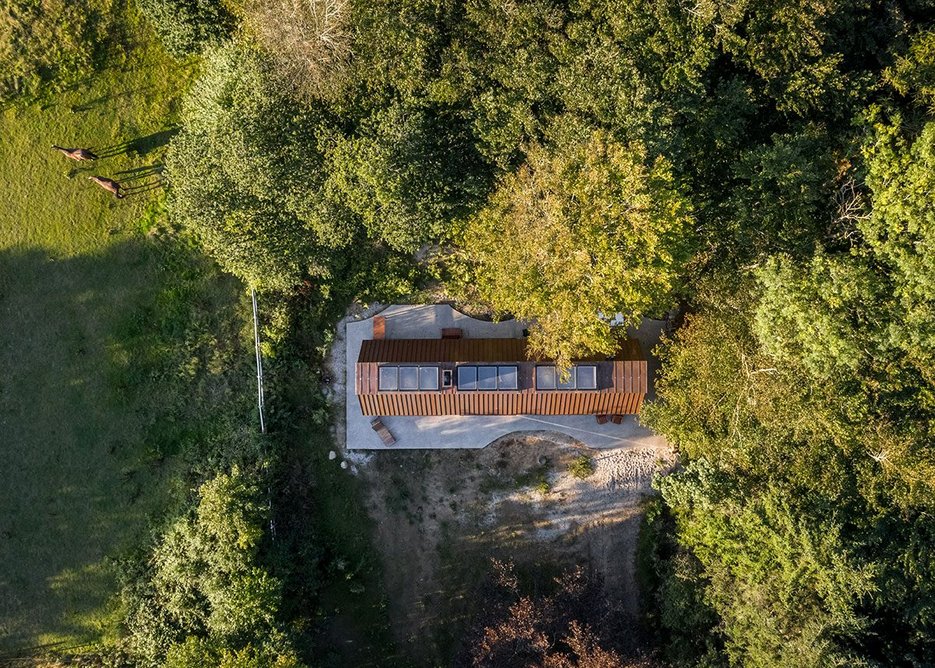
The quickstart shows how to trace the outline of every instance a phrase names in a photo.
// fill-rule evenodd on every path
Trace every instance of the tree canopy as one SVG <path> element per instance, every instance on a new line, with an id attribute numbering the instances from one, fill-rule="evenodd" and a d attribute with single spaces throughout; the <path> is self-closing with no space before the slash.
<path id="1" fill-rule="evenodd" d="M 272 294 L 309 296 L 322 311 L 373 295 L 371 284 L 396 285 L 395 293 L 440 295 L 530 322 L 532 351 L 564 366 L 586 354 L 613 354 L 620 329 L 608 323 L 619 311 L 628 325 L 671 313 L 672 334 L 662 342 L 655 399 L 640 418 L 677 447 L 681 466 L 656 482 L 660 493 L 644 532 L 650 612 L 664 657 L 679 665 L 822 666 L 935 664 L 935 488 L 935 95 L 933 9 L 930 2 L 875 3 L 864 0 L 566 2 L 546 0 L 424 0 L 223 2 L 172 0 L 181 8 L 176 25 L 141 3 L 173 51 L 195 55 L 201 73 L 186 96 L 180 127 L 167 152 L 168 212 L 225 270 Z M 294 661 L 275 624 L 282 584 L 262 565 L 255 500 L 235 471 L 204 483 L 194 510 L 159 535 L 142 600 L 131 615 L 141 655 L 180 664 Z M 0 29 L 0 62 L 12 63 L 1 96 L 92 67 L 94 24 L 59 38 L 46 19 L 74 14 L 57 4 L 16 3 L 27 8 Z M 490 666 L 518 645 L 536 662 L 560 644 L 566 656 L 605 651 L 580 628 L 547 629 L 528 597 L 515 597 L 512 614 L 529 622 L 521 629 L 504 616 L 485 625 L 471 658 Z M 43 41 L 62 41 L 61 73 L 46 60 Z M 37 16 L 35 35 L 27 34 L 22 16 Z M 437 283 L 410 279 L 433 269 Z"/>
<path id="2" fill-rule="evenodd" d="M 554 145 L 530 147 L 525 165 L 502 181 L 488 206 L 469 222 L 463 233 L 464 250 L 470 259 L 479 296 L 500 312 L 535 321 L 530 343 L 536 353 L 564 364 L 590 352 L 614 353 L 617 345 L 608 318 L 621 311 L 629 324 L 637 324 L 641 314 L 663 311 L 670 304 L 690 246 L 691 206 L 679 192 L 666 159 L 649 157 L 643 145 L 618 143 L 607 132 L 597 131 L 578 136 L 560 138 Z"/>

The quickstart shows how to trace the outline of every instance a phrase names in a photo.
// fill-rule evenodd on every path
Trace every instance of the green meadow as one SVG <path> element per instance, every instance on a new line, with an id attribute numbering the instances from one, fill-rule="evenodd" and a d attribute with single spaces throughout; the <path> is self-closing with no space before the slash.
<path id="1" fill-rule="evenodd" d="M 224 276 L 159 221 L 164 189 L 160 172 L 166 144 L 172 136 L 180 97 L 194 73 L 192 67 L 173 60 L 151 42 L 137 45 L 120 64 L 47 101 L 0 110 L 0 472 L 0 659 L 21 655 L 36 647 L 71 648 L 115 639 L 120 610 L 116 562 L 147 542 L 150 531 L 189 492 L 182 462 L 250 422 L 252 405 L 247 387 L 251 378 L 247 304 L 241 284 Z M 91 148 L 102 157 L 94 163 L 75 163 L 49 148 L 53 144 Z M 91 173 L 114 178 L 130 188 L 130 196 L 120 201 L 85 178 Z"/>

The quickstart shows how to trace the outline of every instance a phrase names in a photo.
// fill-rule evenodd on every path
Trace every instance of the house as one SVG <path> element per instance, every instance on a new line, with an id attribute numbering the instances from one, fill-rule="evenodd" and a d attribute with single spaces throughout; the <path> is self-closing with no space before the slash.
<path id="1" fill-rule="evenodd" d="M 647 362 L 637 339 L 624 340 L 616 355 L 575 360 L 566 378 L 547 360 L 531 359 L 525 338 L 460 338 L 457 330 L 439 331 L 439 338 L 384 338 L 384 322 L 374 319 L 374 338 L 363 340 L 355 367 L 355 390 L 363 416 L 397 416 L 622 415 L 639 413 L 648 385 Z"/>

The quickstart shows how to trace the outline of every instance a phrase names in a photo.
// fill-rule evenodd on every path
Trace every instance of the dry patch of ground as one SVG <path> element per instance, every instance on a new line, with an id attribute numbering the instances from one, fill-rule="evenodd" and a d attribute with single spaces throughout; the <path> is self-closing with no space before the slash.
<path id="1" fill-rule="evenodd" d="M 603 576 L 607 594 L 621 609 L 633 613 L 638 606 L 633 563 L 644 497 L 650 493 L 653 473 L 671 467 L 674 457 L 669 449 L 628 449 L 592 450 L 580 447 L 573 440 L 552 432 L 507 436 L 483 450 L 447 450 L 376 452 L 357 461 L 369 489 L 368 508 L 376 523 L 376 544 L 382 555 L 393 627 L 403 652 L 426 664 L 448 663 L 459 642 L 462 630 L 482 601 L 472 600 L 473 591 L 488 570 L 490 558 L 511 559 L 528 570 L 550 576 L 571 563 L 588 565 Z M 594 472 L 582 479 L 569 470 L 583 454 L 590 459 Z"/>

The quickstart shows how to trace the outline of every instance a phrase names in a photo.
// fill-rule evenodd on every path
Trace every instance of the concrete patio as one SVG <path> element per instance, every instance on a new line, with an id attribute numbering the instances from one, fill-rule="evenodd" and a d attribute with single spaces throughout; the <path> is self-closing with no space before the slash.
<path id="1" fill-rule="evenodd" d="M 346 349 L 346 448 L 357 450 L 455 448 L 482 448 L 504 435 L 519 431 L 558 431 L 592 448 L 647 447 L 665 446 L 665 440 L 641 425 L 635 416 L 626 416 L 622 424 L 598 424 L 593 416 L 454 416 L 432 417 L 384 417 L 383 422 L 396 437 L 397 443 L 390 447 L 385 446 L 370 425 L 370 418 L 363 415 L 355 391 L 355 366 L 363 340 L 372 338 L 373 319 L 347 320 L 345 333 Z M 521 338 L 525 323 L 513 320 L 496 323 L 478 320 L 465 315 L 446 305 L 419 305 L 415 306 L 391 306 L 380 312 L 386 318 L 386 339 L 413 338 L 439 338 L 442 328 L 461 327 L 466 338 Z M 641 342 L 644 352 L 648 354 L 658 341 L 665 322 L 645 320 L 639 329 L 629 333 Z M 653 381 L 658 365 L 655 359 L 649 356 L 650 398 L 653 393 Z"/>

